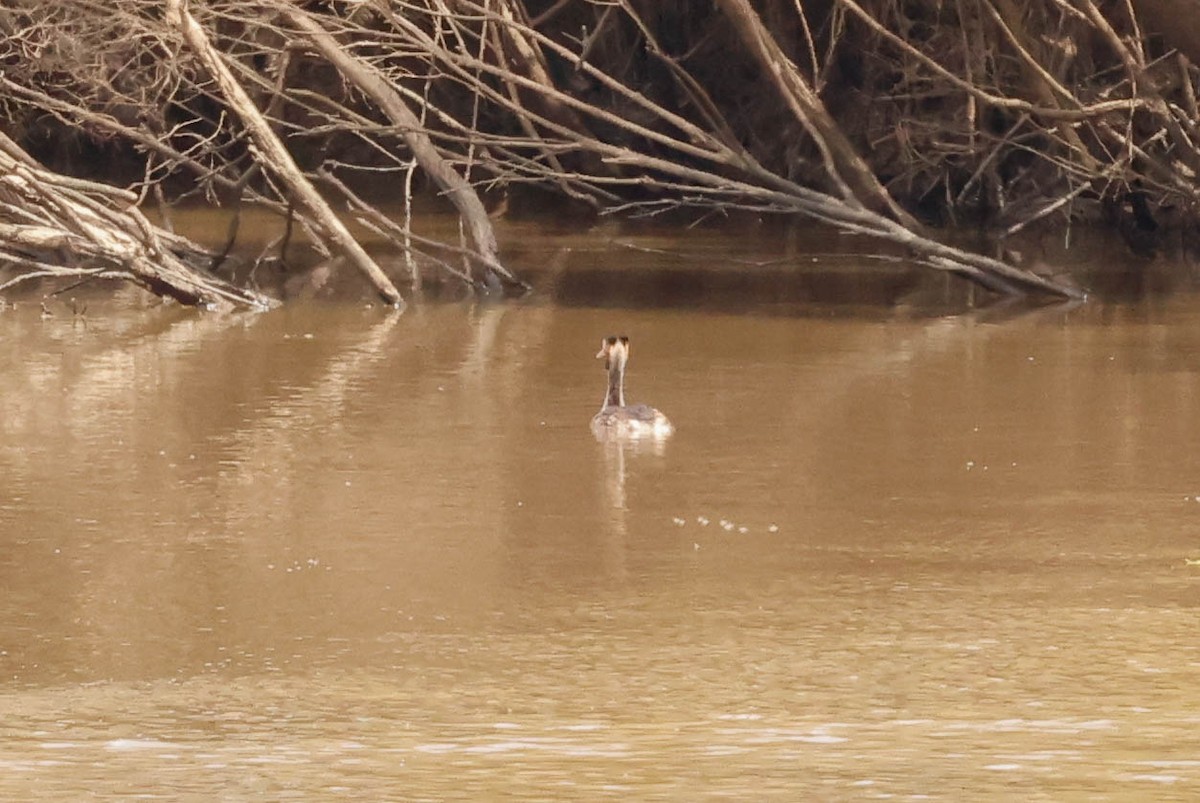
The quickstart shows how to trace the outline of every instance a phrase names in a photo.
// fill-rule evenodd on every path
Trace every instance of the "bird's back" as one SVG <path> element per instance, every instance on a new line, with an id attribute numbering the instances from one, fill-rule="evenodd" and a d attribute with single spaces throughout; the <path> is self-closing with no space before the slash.
<path id="1" fill-rule="evenodd" d="M 655 435 L 660 436 L 669 434 L 673 431 L 673 427 L 665 415 L 658 410 L 646 404 L 635 404 L 623 406 L 607 405 L 592 419 L 592 429 L 599 434 L 607 433 L 625 435 Z"/>

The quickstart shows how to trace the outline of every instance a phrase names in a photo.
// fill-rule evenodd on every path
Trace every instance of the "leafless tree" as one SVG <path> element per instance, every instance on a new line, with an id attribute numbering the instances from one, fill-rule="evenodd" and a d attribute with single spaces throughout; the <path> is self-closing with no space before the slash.
<path id="1" fill-rule="evenodd" d="M 136 147 L 144 159 L 144 177 L 127 190 L 84 193 L 130 215 L 141 202 L 258 204 L 303 228 L 317 249 L 353 264 L 389 304 L 403 304 L 395 281 L 345 228 L 347 214 L 453 281 L 484 291 L 523 286 L 504 264 L 482 197 L 537 186 L 595 213 L 652 215 L 679 209 L 800 215 L 901 245 L 921 264 L 963 275 L 997 291 L 1079 296 L 1071 284 L 941 242 L 922 211 L 986 226 L 997 236 L 1104 212 L 1153 233 L 1168 205 L 1178 220 L 1195 222 L 1197 173 L 1196 34 L 1160 32 L 1172 1 L 988 0 L 715 0 L 375 0 L 337 1 L 131 0 L 124 2 L 14 0 L 0 10 L 0 91 L 10 140 L 3 153 L 48 186 L 67 186 L 16 148 L 46 126 L 97 142 Z M 0 254 L 13 278 L 94 267 L 76 232 L 56 241 L 49 231 L 70 232 L 66 216 L 34 213 L 16 193 L 0 196 Z M 220 259 L 137 218 L 150 264 L 166 249 L 180 261 L 165 278 L 110 264 L 162 292 L 193 272 L 191 289 L 170 293 L 196 302 L 261 303 L 257 297 L 224 285 L 200 267 Z M 407 205 L 415 177 L 446 198 L 463 221 L 461 243 L 431 242 L 372 203 L 363 177 L 387 178 Z M 34 248 L 23 225 L 37 225 L 52 248 Z"/>

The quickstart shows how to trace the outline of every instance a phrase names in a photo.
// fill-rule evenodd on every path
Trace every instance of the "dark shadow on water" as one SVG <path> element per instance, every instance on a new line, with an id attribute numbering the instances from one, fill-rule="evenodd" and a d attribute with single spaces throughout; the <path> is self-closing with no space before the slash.
<path id="1" fill-rule="evenodd" d="M 741 271 L 712 269 L 645 268 L 617 273 L 600 268 L 573 270 L 562 276 L 552 289 L 554 301 L 567 306 L 633 307 L 687 306 L 692 307 L 714 306 L 733 311 L 770 305 L 848 305 L 895 306 L 924 283 L 914 271 L 867 272 L 761 269 Z"/>
<path id="2" fill-rule="evenodd" d="M 758 314 L 801 317 L 814 316 L 886 317 L 901 312 L 921 317 L 962 313 L 985 308 L 1013 308 L 1013 300 L 989 294 L 956 277 L 933 274 L 915 267 L 871 268 L 818 268 L 803 266 L 742 269 L 714 268 L 646 268 L 618 271 L 597 267 L 576 268 L 562 272 L 546 283 L 533 276 L 536 290 L 555 303 L 567 307 L 639 309 L 654 308 L 698 309 L 733 314 Z M 1018 305 L 1026 309 L 1045 305 L 1023 298 Z"/>
<path id="3" fill-rule="evenodd" d="M 690 228 L 668 225 L 610 221 L 591 226 L 551 219 L 501 221 L 498 226 L 505 264 L 534 288 L 528 300 L 578 308 L 704 310 L 736 315 L 879 318 L 895 316 L 929 317 L 969 313 L 1001 319 L 1031 309 L 1063 306 L 1052 299 L 1028 297 L 1015 300 L 992 294 L 959 277 L 913 264 L 900 249 L 811 225 L 736 221 Z M 1140 303 L 1200 292 L 1200 272 L 1185 248 L 1166 249 L 1155 259 L 1134 258 L 1110 231 L 1077 231 L 1067 244 L 1061 235 L 1034 235 L 1005 244 L 1017 264 L 1043 274 L 1067 277 L 1088 292 L 1090 302 Z M 374 304 L 378 297 L 366 281 L 339 259 L 323 260 L 298 248 L 286 266 L 269 262 L 249 270 L 262 244 L 252 239 L 237 256 L 243 268 L 229 277 L 288 302 L 315 301 L 336 304 Z M 114 307 L 159 305 L 159 300 L 126 284 L 69 280 L 36 281 L 13 287 L 2 296 L 7 303 L 44 303 L 51 314 L 71 316 L 86 303 L 90 314 L 101 315 Z M 453 302 L 482 298 L 434 264 L 417 260 L 423 286 L 418 299 L 411 291 L 412 265 L 392 249 L 368 242 L 380 264 L 412 301 Z M 200 242 L 216 242 L 226 229 L 226 219 L 209 212 L 193 212 L 178 221 Z M 458 240 L 457 221 L 451 216 L 422 218 L 421 232 L 450 243 Z M 247 231 L 271 232 L 272 221 L 265 217 Z M 962 246 L 982 251 L 979 242 L 967 241 Z M 0 281 L 11 275 L 0 269 Z"/>

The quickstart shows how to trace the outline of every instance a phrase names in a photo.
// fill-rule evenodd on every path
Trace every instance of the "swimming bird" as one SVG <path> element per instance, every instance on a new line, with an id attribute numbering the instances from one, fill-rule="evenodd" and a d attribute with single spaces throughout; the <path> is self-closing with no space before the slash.
<path id="1" fill-rule="evenodd" d="M 674 429 L 667 417 L 660 411 L 645 404 L 626 405 L 624 393 L 624 376 L 629 354 L 629 338 L 625 336 L 608 336 L 602 340 L 601 347 L 595 358 L 604 358 L 608 377 L 607 390 L 600 410 L 591 420 L 591 429 L 597 436 L 608 435 L 628 437 L 664 437 L 670 435 Z"/>

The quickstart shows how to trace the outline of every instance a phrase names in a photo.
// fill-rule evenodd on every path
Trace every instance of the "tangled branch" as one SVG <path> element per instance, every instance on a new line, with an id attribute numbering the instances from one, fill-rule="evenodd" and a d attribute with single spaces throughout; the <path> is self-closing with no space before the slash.
<path id="1" fill-rule="evenodd" d="M 89 0 L 17 1 L 0 10 L 3 110 L 15 139 L 34 141 L 43 131 L 71 132 L 94 147 L 136 149 L 145 161 L 145 178 L 131 189 L 139 198 L 258 205 L 298 223 L 322 253 L 342 253 L 391 304 L 400 302 L 393 279 L 353 239 L 339 218 L 347 213 L 444 277 L 478 290 L 523 286 L 505 264 L 484 205 L 488 195 L 536 186 L 599 214 L 659 214 L 676 209 L 801 215 L 901 245 L 928 267 L 957 273 L 998 291 L 1079 295 L 1059 280 L 939 242 L 934 226 L 943 221 L 975 222 L 1001 237 L 1027 227 L 1109 215 L 1123 227 L 1154 233 L 1163 208 L 1194 224 L 1200 156 L 1192 49 L 1167 50 L 1126 3 L 1101 6 L 1090 0 L 954 0 L 933 4 L 877 0 L 720 0 L 715 5 L 619 0 L 361 0 L 357 2 L 170 0 L 166 16 L 158 2 L 135 0 L 114 7 Z M 464 225 L 460 243 L 433 243 L 373 204 L 364 189 L 381 178 L 409 183 L 415 168 L 454 208 Z M 0 232 L 1 258 L 16 253 L 11 246 L 28 232 Z M 1141 0 L 1146 12 L 1167 0 Z"/>

